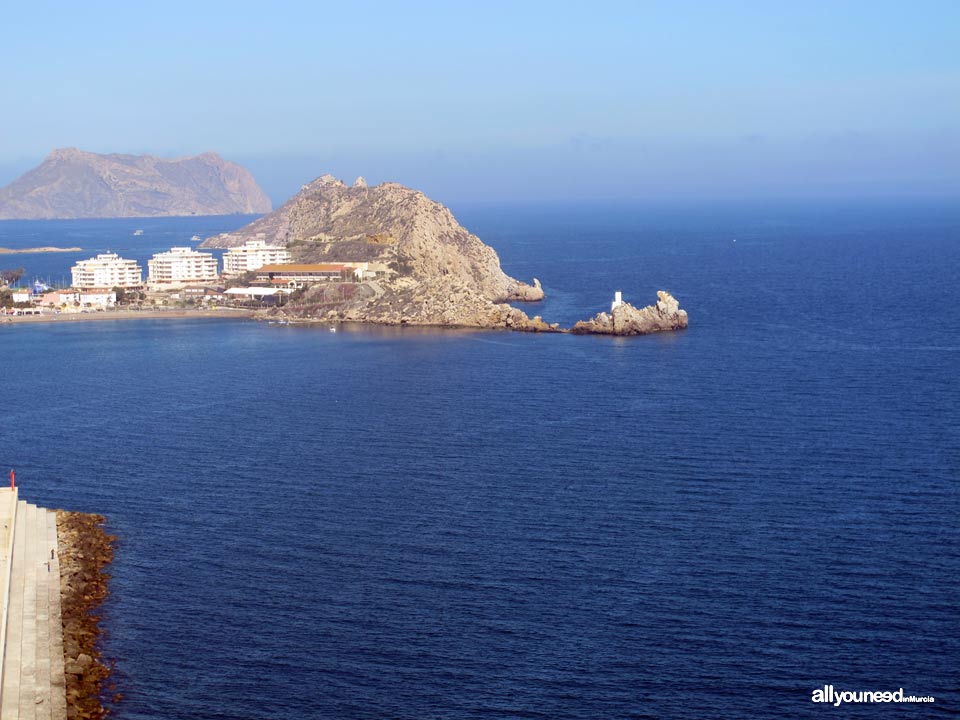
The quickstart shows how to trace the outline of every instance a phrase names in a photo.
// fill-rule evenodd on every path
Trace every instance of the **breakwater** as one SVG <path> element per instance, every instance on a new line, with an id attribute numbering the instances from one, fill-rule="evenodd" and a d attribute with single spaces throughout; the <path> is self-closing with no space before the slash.
<path id="1" fill-rule="evenodd" d="M 61 605 L 67 706 L 76 710 L 71 717 L 95 719 L 103 717 L 106 713 L 99 700 L 110 672 L 109 667 L 103 662 L 97 641 L 101 632 L 97 610 L 107 596 L 109 576 L 104 569 L 112 562 L 114 537 L 107 534 L 104 528 L 105 518 L 101 515 L 59 510 L 56 514 L 60 552 Z"/>
<path id="2" fill-rule="evenodd" d="M 2 650 L 0 672 L 0 716 L 5 719 L 62 720 L 68 717 L 88 719 L 101 718 L 105 713 L 98 699 L 109 670 L 100 662 L 96 642 L 99 631 L 94 611 L 106 595 L 107 576 L 102 571 L 112 558 L 112 539 L 102 530 L 102 516 L 45 509 L 19 499 L 18 489 L 0 489 L 0 546 L 3 552 L 0 567 L 0 646 Z"/>

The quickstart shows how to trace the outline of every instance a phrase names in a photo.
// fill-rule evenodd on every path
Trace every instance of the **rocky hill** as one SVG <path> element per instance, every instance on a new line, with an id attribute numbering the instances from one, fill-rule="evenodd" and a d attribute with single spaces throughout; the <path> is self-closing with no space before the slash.
<path id="1" fill-rule="evenodd" d="M 155 157 L 116 154 L 102 155 L 70 148 L 54 150 L 40 165 L 0 190 L 0 219 L 41 219 L 173 216 L 264 213 L 271 211 L 271 202 L 247 170 L 210 152 L 193 157 L 168 160 Z"/>
<path id="2" fill-rule="evenodd" d="M 509 301 L 535 301 L 544 296 L 536 278 L 530 285 L 505 275 L 495 251 L 457 223 L 450 210 L 421 193 L 392 182 L 370 187 L 360 178 L 350 187 L 328 174 L 310 183 L 282 207 L 238 231 L 207 239 L 202 247 L 233 247 L 255 239 L 289 247 L 296 263 L 369 261 L 385 269 L 378 278 L 331 296 L 331 287 L 316 286 L 281 311 L 289 317 L 399 324 L 438 325 L 551 330 L 537 318 L 530 320 L 523 312 L 504 304 Z"/>

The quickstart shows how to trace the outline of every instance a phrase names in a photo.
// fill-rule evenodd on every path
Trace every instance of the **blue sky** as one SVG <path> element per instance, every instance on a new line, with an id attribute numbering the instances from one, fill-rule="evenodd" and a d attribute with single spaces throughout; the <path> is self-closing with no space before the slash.
<path id="1" fill-rule="evenodd" d="M 447 201 L 646 199 L 689 197 L 824 197 L 959 196 L 960 187 L 960 2 L 760 2 L 498 2 L 173 2 L 6 3 L 0 28 L 0 59 L 6 72 L 0 87 L 0 185 L 37 163 L 54 147 L 178 156 L 212 150 L 248 166 L 277 203 L 326 171 L 350 180 L 361 173 L 370 181 L 398 180 Z"/>

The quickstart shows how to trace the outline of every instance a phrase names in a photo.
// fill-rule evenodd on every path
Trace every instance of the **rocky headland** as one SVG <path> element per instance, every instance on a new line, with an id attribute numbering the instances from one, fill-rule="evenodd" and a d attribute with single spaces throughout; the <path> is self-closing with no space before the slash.
<path id="1" fill-rule="evenodd" d="M 0 190 L 0 219 L 61 219 L 174 216 L 267 213 L 273 205 L 246 169 L 211 152 L 192 157 L 167 160 L 155 157 L 118 154 L 104 155 L 69 148 L 53 150 L 41 164 Z"/>
<path id="2" fill-rule="evenodd" d="M 625 336 L 649 334 L 659 332 L 684 329 L 688 326 L 688 313 L 679 307 L 679 303 L 670 293 L 661 290 L 657 292 L 658 299 L 656 304 L 638 309 L 628 303 L 622 303 L 613 308 L 610 313 L 602 312 L 590 320 L 577 322 L 569 332 L 575 334 L 600 334 Z"/>
<path id="3" fill-rule="evenodd" d="M 288 247 L 295 263 L 368 262 L 376 271 L 377 278 L 347 285 L 318 284 L 291 298 L 284 307 L 270 311 L 271 315 L 297 321 L 359 322 L 392 325 L 424 325 L 554 331 L 558 329 L 507 304 L 512 301 L 528 302 L 543 299 L 543 292 L 536 278 L 529 284 L 505 275 L 495 251 L 460 225 L 448 209 L 417 191 L 392 182 L 371 187 L 360 177 L 351 187 L 328 174 L 310 183 L 282 207 L 235 232 L 206 239 L 201 247 L 223 248 L 241 245 L 251 239 Z"/>
<path id="4" fill-rule="evenodd" d="M 291 322 L 356 323 L 502 329 L 532 332 L 562 332 L 633 335 L 687 327 L 686 314 L 671 295 L 662 291 L 657 305 L 639 310 L 624 304 L 611 317 L 603 313 L 568 330 L 531 316 L 508 303 L 540 301 L 545 295 L 536 277 L 529 284 L 504 274 L 496 252 L 460 225 L 449 209 L 420 192 L 392 182 L 370 187 L 361 177 L 351 186 L 327 174 L 307 185 L 279 209 L 234 232 L 207 238 L 200 247 L 231 248 L 255 240 L 289 248 L 294 263 L 368 263 L 372 275 L 361 282 L 321 283 L 294 292 L 281 306 L 260 312 L 258 317 Z"/>

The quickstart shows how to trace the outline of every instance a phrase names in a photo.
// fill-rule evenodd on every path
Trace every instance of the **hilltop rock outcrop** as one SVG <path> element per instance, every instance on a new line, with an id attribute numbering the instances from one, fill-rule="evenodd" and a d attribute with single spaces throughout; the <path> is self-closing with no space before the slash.
<path id="1" fill-rule="evenodd" d="M 628 336 L 683 329 L 688 326 L 688 317 L 686 311 L 681 309 L 678 302 L 670 293 L 661 290 L 657 292 L 658 298 L 657 304 L 638 309 L 628 303 L 623 303 L 612 309 L 611 313 L 601 312 L 589 321 L 578 321 L 570 331 L 574 334 L 602 334 Z"/>
<path id="2" fill-rule="evenodd" d="M 265 213 L 271 211 L 271 202 L 246 169 L 211 152 L 192 157 L 167 160 L 155 157 L 117 154 L 102 155 L 70 148 L 55 150 L 38 166 L 0 190 L 0 219 L 54 219 L 173 216 Z"/>
<path id="3" fill-rule="evenodd" d="M 307 185 L 282 207 L 237 231 L 206 239 L 201 247 L 235 247 L 249 240 L 262 240 L 270 244 L 287 246 L 297 263 L 368 262 L 380 269 L 375 280 L 340 288 L 325 284 L 314 286 L 276 312 L 290 318 L 357 321 L 370 323 L 512 328 L 549 331 L 554 328 L 503 303 L 514 301 L 535 301 L 543 298 L 543 291 L 536 279 L 530 285 L 505 275 L 495 251 L 456 222 L 450 210 L 419 192 L 392 182 L 370 187 L 361 178 L 351 187 L 326 174 Z"/>

